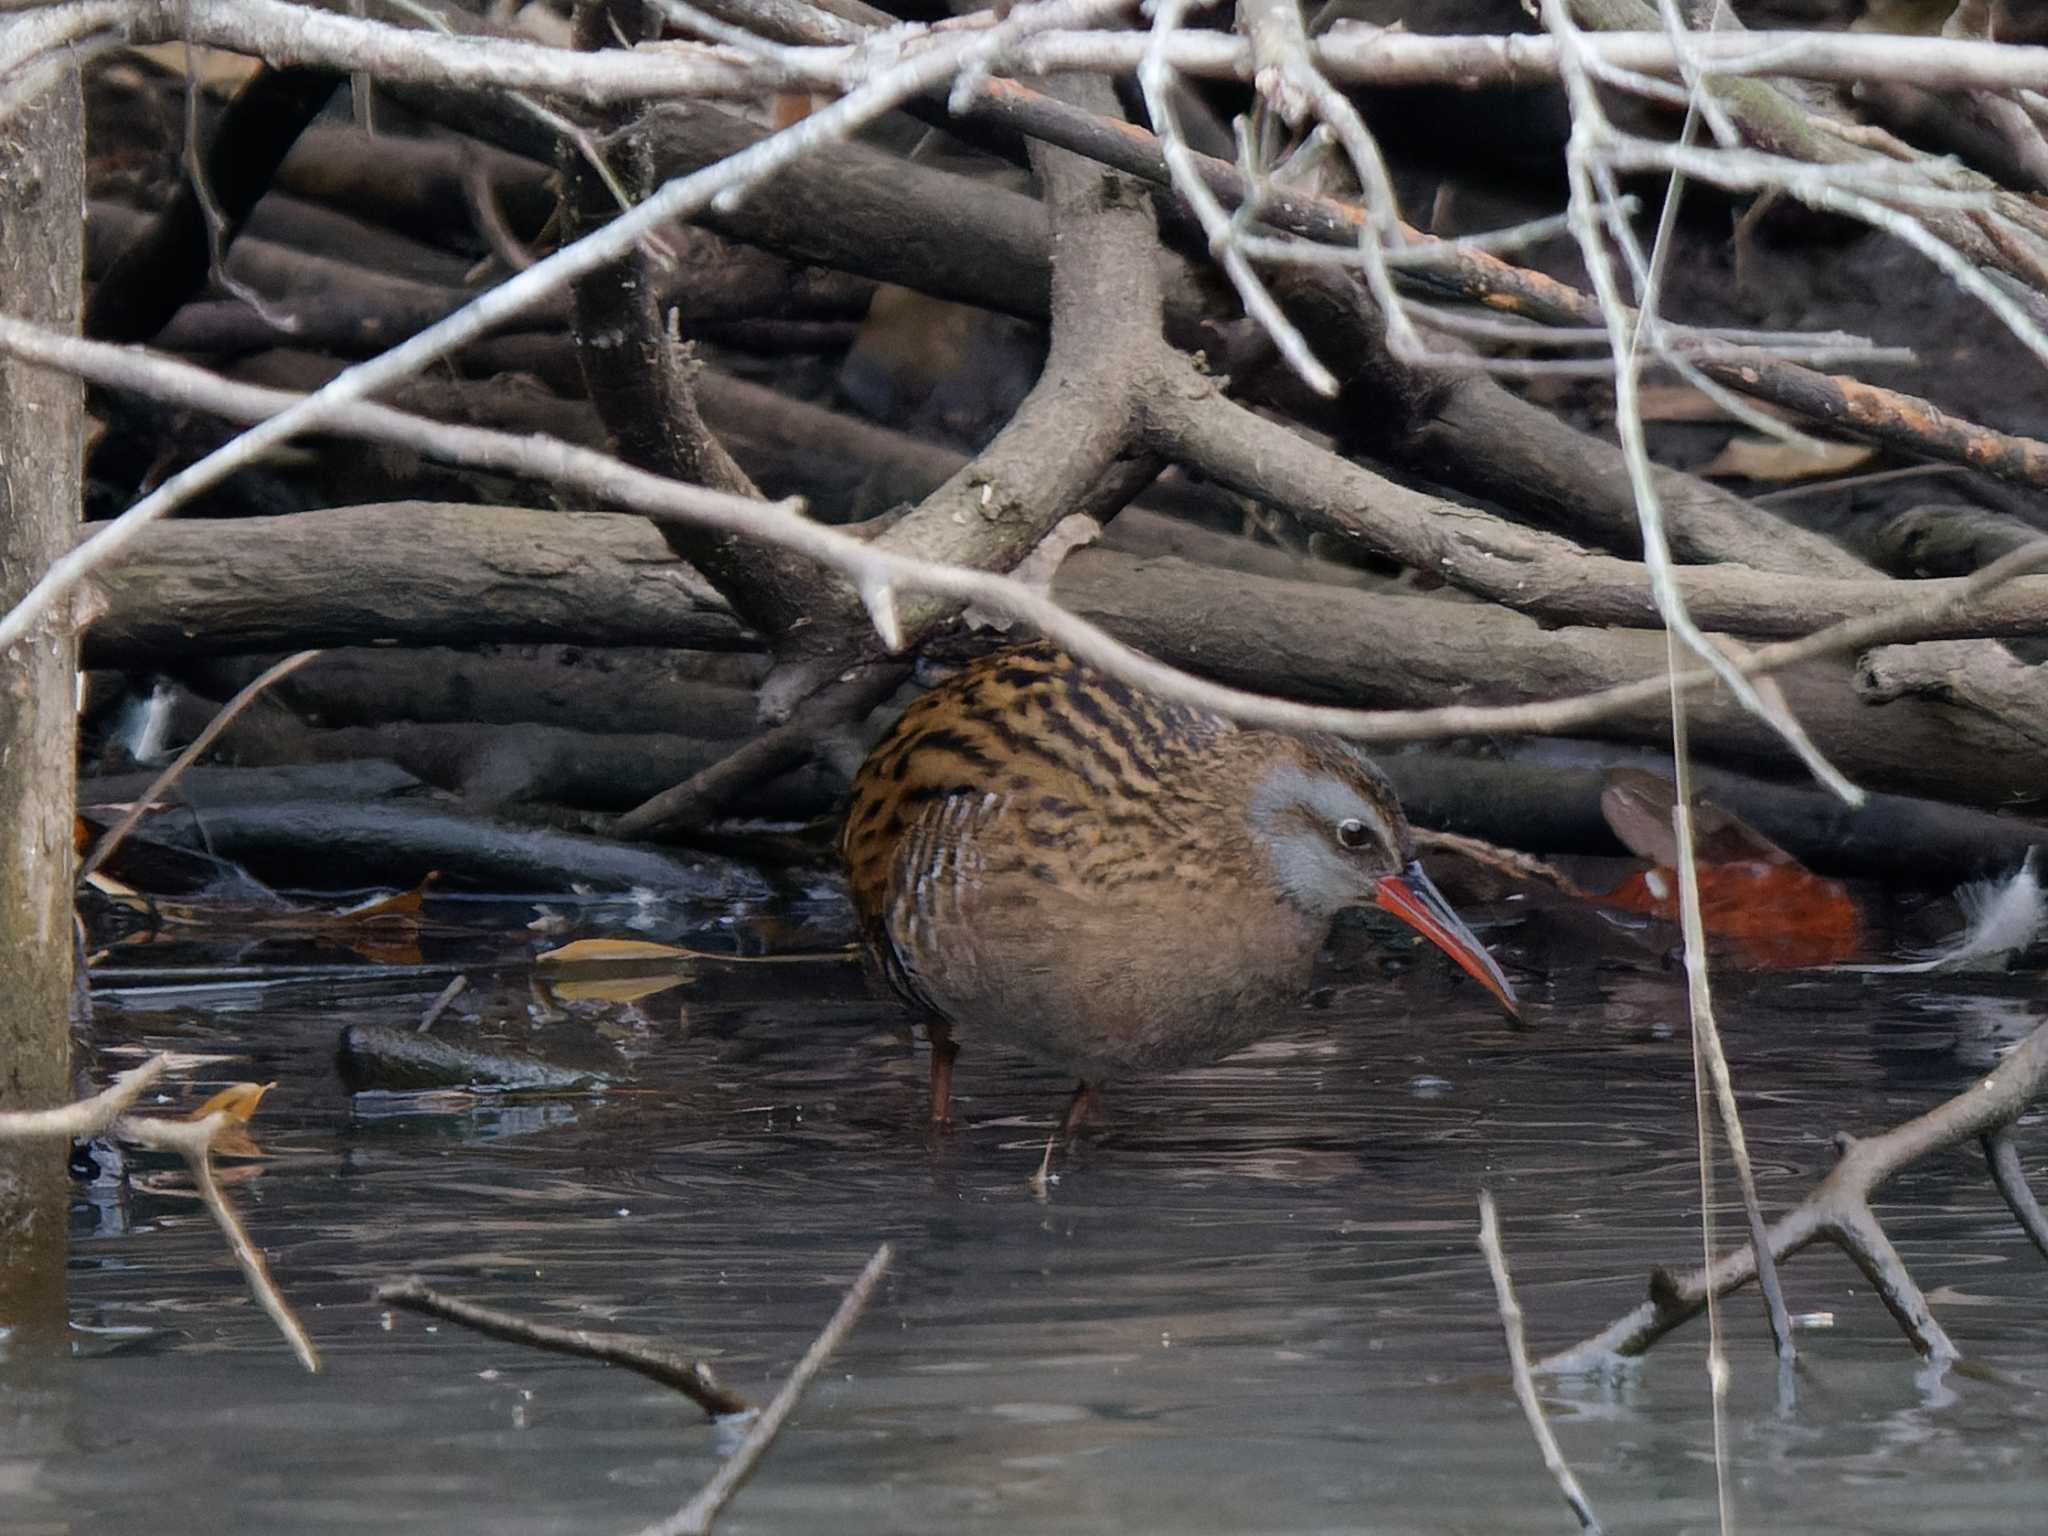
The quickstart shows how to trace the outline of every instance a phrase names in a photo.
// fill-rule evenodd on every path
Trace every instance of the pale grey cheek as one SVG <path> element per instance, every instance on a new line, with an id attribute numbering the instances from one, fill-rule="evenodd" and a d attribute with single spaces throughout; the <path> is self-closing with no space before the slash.
<path id="1" fill-rule="evenodd" d="M 1318 836 L 1296 835 L 1278 839 L 1270 846 L 1277 882 L 1290 900 L 1307 912 L 1328 916 L 1368 899 L 1368 885 L 1354 864 Z"/>

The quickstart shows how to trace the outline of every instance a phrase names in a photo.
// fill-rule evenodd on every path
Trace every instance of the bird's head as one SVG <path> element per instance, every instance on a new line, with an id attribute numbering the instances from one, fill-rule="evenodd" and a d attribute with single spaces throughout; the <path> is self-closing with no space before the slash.
<path id="1" fill-rule="evenodd" d="M 1415 856 L 1412 832 L 1392 787 L 1383 774 L 1351 746 L 1333 737 L 1297 738 L 1273 736 L 1275 747 L 1256 778 L 1249 803 L 1250 832 L 1270 859 L 1273 875 L 1286 898 L 1302 911 L 1325 921 L 1350 906 L 1375 905 L 1401 919 L 1444 951 L 1513 1013 L 1520 1012 L 1511 987 L 1497 963 L 1432 883 Z"/>

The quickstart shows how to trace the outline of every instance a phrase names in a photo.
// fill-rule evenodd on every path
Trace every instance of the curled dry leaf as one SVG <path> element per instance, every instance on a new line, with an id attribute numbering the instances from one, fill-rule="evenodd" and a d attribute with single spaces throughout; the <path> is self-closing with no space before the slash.
<path id="1" fill-rule="evenodd" d="M 1714 459 L 1694 472 L 1705 477 L 1729 477 L 1765 481 L 1790 481 L 1844 473 L 1863 465 L 1875 456 L 1876 450 L 1868 445 L 1848 443 L 1825 443 L 1819 453 L 1799 444 L 1790 444 L 1767 438 L 1739 436 L 1731 439 Z"/>
<path id="2" fill-rule="evenodd" d="M 1833 964 L 1857 954 L 1862 944 L 1862 921 L 1856 902 L 1844 886 L 1806 870 L 1792 855 L 1727 810 L 1703 801 L 1696 803 L 1693 818 L 1702 925 L 1709 936 L 1727 941 L 1740 960 L 1762 969 L 1785 969 Z M 1677 799 L 1673 781 L 1645 770 L 1618 769 L 1611 771 L 1601 797 L 1602 814 L 1623 844 L 1656 867 L 1628 878 L 1599 900 L 1602 904 L 1673 921 L 1679 918 L 1678 850 L 1672 815 Z"/>
<path id="3" fill-rule="evenodd" d="M 1816 875 L 1798 865 L 1747 861 L 1698 867 L 1701 921 L 1708 936 L 1728 942 L 1738 960 L 1760 969 L 1796 969 L 1834 964 L 1858 954 L 1863 944 L 1861 914 L 1854 899 L 1842 884 Z M 1674 868 L 1662 866 L 1628 878 L 1600 900 L 1603 904 L 1676 922 L 1679 917 L 1679 878 Z"/>
<path id="4" fill-rule="evenodd" d="M 245 1124 L 252 1118 L 265 1094 L 277 1084 L 273 1082 L 261 1084 L 246 1082 L 233 1084 L 213 1095 L 200 1106 L 185 1117 L 189 1121 L 202 1120 L 215 1113 L 223 1114 L 236 1123 Z"/>

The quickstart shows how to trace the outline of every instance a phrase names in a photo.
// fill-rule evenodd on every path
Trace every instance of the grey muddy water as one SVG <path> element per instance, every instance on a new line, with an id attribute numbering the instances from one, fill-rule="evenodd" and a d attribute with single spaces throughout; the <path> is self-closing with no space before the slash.
<path id="1" fill-rule="evenodd" d="M 923 1057 L 851 965 L 704 966 L 684 985 L 632 1002 L 554 1004 L 531 986 L 524 908 L 431 942 L 419 971 L 198 954 L 111 962 L 96 1037 L 116 1069 L 127 1047 L 206 1053 L 179 1105 L 225 1082 L 278 1080 L 253 1127 L 267 1157 L 230 1189 L 327 1361 L 318 1378 L 297 1367 L 171 1164 L 138 1157 L 132 1187 L 75 1186 L 67 1346 L 0 1345 L 0 1532 L 630 1532 L 674 1509 L 710 1474 L 734 1433 L 639 1376 L 493 1341 L 372 1304 L 375 1283 L 413 1272 L 465 1297 L 557 1323 L 642 1334 L 704 1355 L 737 1391 L 765 1401 L 879 1241 L 898 1256 L 874 1303 L 720 1529 L 740 1532 L 1563 1532 L 1573 1530 L 1512 1399 L 1490 1280 L 1475 1245 L 1477 1189 L 1493 1189 L 1535 1350 L 1574 1343 L 1638 1301 L 1651 1266 L 1698 1261 L 1699 1193 L 1682 978 L 1650 954 L 1576 951 L 1518 971 L 1531 1022 L 1517 1030 L 1447 965 L 1394 966 L 1358 933 L 1343 935 L 1322 996 L 1286 1033 L 1217 1067 L 1116 1086 L 1109 1128 L 1065 1158 L 1046 1202 L 1025 1187 L 1066 1084 L 969 1041 L 957 1076 L 961 1129 L 937 1139 L 923 1125 Z M 1969 1151 L 1929 1158 L 1885 1191 L 1878 1213 L 1968 1360 L 1942 1374 L 1920 1363 L 1846 1258 L 1812 1249 L 1785 1270 L 1792 1310 L 1833 1319 L 1801 1334 L 1804 1367 L 1783 1395 L 1752 1294 L 1729 1303 L 1725 1464 L 1738 1529 L 1813 1534 L 2039 1531 L 2048 1505 L 2048 1276 Z M 1723 1021 L 1767 1205 L 1782 1208 L 1826 1173 L 1835 1130 L 1879 1130 L 1960 1091 L 2048 1012 L 2038 973 L 1971 979 L 1785 973 L 1721 977 Z M 1613 1531 L 1716 1530 L 1714 1447 L 1701 1323 L 1608 1375 L 1541 1383 L 1564 1450 Z M 456 968 L 473 982 L 435 1031 L 600 1067 L 615 1086 L 566 1097 L 348 1094 L 332 1065 L 346 1023 L 410 1026 Z M 1732 1245 L 1742 1221 L 1725 1174 L 1716 1188 L 1718 1232 Z M 587 913 L 582 932 L 618 932 L 617 914 Z M 2019 1144 L 2038 1167 L 2040 1128 L 2023 1121 Z"/>

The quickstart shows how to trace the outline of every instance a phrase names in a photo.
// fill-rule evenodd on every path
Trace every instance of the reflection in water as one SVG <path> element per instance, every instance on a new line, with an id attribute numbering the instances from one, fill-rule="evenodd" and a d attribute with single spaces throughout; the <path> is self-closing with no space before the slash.
<path id="1" fill-rule="evenodd" d="M 194 1087 L 279 1078 L 258 1122 L 263 1172 L 237 1187 L 249 1225 L 331 1362 L 326 1377 L 299 1374 L 190 1201 L 79 1187 L 71 1278 L 79 1357 L 26 1401 L 41 1431 L 0 1449 L 0 1529 L 355 1531 L 374 1525 L 490 1533 L 630 1529 L 675 1507 L 730 1447 L 684 1403 L 638 1378 L 386 1314 L 366 1301 L 375 1282 L 416 1270 L 458 1294 L 558 1323 L 640 1332 L 698 1352 L 748 1396 L 769 1394 L 881 1238 L 900 1256 L 869 1314 L 729 1519 L 733 1530 L 1489 1531 L 1563 1528 L 1565 1520 L 1509 1392 L 1490 1285 L 1474 1243 L 1476 1189 L 1492 1188 L 1536 1351 L 1568 1344 L 1638 1301 L 1651 1265 L 1695 1263 L 1699 1246 L 1682 979 L 1640 953 L 1562 964 L 1528 986 L 1530 1028 L 1510 1028 L 1475 988 L 1428 964 L 1390 984 L 1366 954 L 1348 955 L 1298 1032 L 1210 1069 L 1113 1087 L 1108 1130 L 1075 1150 L 1048 1205 L 1026 1190 L 1061 1084 L 969 1041 L 957 1081 L 962 1130 L 937 1139 L 925 1127 L 922 1065 L 848 966 L 715 968 L 643 1004 L 550 1002 L 493 946 L 357 989 L 330 975 L 202 990 L 126 998 L 102 1023 L 103 1040 L 221 1053 Z M 1782 1408 L 1766 1331 L 1747 1292 L 1730 1301 L 1732 1486 L 1751 1527 L 1817 1533 L 2035 1529 L 2048 1489 L 2042 1271 L 1974 1161 L 1950 1155 L 1909 1170 L 1880 1204 L 1895 1240 L 1978 1371 L 1925 1372 L 1846 1260 L 1814 1249 L 1784 1270 L 1793 1311 L 1834 1314 L 1832 1329 L 1805 1333 L 1797 1398 Z M 2038 979 L 1725 976 L 1722 1017 L 1767 1205 L 1783 1206 L 1826 1172 L 1834 1130 L 1881 1128 L 1963 1088 L 2040 1017 Z M 1710 1530 L 1715 1516 L 1703 1336 L 1695 1325 L 1639 1363 L 1541 1386 L 1567 1454 L 1613 1529 Z M 409 1027 L 457 965 L 474 983 L 436 1029 L 614 1073 L 603 1094 L 555 1099 L 462 1094 L 348 1099 L 330 1065 L 344 1023 Z M 1718 1231 L 1731 1243 L 1742 1225 L 1729 1188 Z M 0 1402 L 26 1366 L 0 1357 Z"/>

